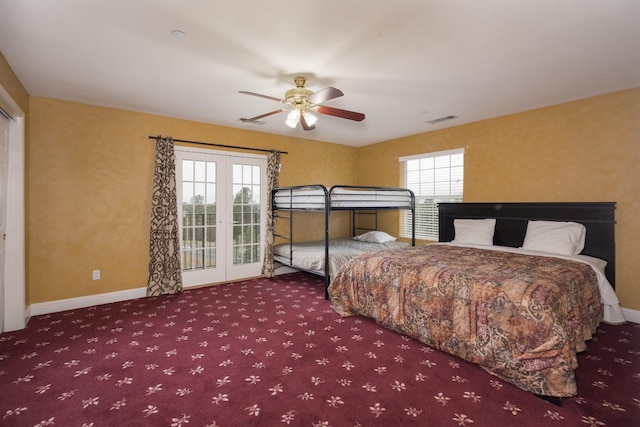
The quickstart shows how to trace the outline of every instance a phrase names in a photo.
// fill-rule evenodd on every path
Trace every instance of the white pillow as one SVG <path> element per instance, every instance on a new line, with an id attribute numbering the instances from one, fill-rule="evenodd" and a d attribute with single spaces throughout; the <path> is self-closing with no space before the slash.
<path id="1" fill-rule="evenodd" d="M 495 228 L 496 218 L 491 219 L 454 219 L 455 239 L 451 242 L 459 244 L 490 245 L 493 245 L 493 239 Z"/>
<path id="2" fill-rule="evenodd" d="M 352 239 L 365 242 L 380 243 L 390 242 L 396 240 L 396 238 L 382 231 L 370 231 L 358 236 L 354 236 Z"/>
<path id="3" fill-rule="evenodd" d="M 529 220 L 525 237 L 522 248 L 525 249 L 565 255 L 578 255 L 584 248 L 586 236 L 586 228 L 581 224 L 574 222 L 550 221 L 533 221 Z"/>

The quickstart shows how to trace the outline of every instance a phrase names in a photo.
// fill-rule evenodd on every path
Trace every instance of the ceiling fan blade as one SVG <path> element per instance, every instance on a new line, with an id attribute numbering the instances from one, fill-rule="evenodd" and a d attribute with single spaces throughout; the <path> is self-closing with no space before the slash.
<path id="1" fill-rule="evenodd" d="M 250 118 L 241 118 L 240 121 L 245 122 L 252 122 L 265 117 L 275 114 L 285 111 L 287 110 L 285 109 L 279 109 L 267 113 Z"/>
<path id="2" fill-rule="evenodd" d="M 344 95 L 344 93 L 338 89 L 332 87 L 328 87 L 312 94 L 307 97 L 307 101 L 312 104 L 320 104 L 329 100 L 334 99 L 340 97 Z"/>
<path id="3" fill-rule="evenodd" d="M 239 91 L 239 93 L 244 94 L 255 96 L 267 99 L 272 100 L 277 102 L 286 103 L 286 101 L 282 99 L 266 95 L 256 93 L 247 91 Z"/>
<path id="4" fill-rule="evenodd" d="M 315 129 L 315 125 L 313 125 L 309 126 L 304 116 L 304 114 L 303 113 L 300 117 L 300 122 L 304 130 L 307 131 Z"/>
<path id="5" fill-rule="evenodd" d="M 365 116 L 363 113 L 361 113 L 340 109 L 332 107 L 322 106 L 318 106 L 316 110 L 319 113 L 356 121 L 360 121 L 364 120 Z"/>

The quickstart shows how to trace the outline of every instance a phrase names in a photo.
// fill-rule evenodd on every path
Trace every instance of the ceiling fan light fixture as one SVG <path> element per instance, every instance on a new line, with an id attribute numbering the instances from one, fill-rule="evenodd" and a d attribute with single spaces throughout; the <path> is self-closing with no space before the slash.
<path id="1" fill-rule="evenodd" d="M 285 92 L 284 98 L 280 98 L 247 91 L 239 91 L 240 93 L 259 97 L 285 104 L 284 107 L 273 111 L 250 118 L 240 120 L 244 122 L 254 122 L 259 119 L 283 112 L 287 112 L 287 117 L 285 123 L 288 127 L 295 129 L 300 122 L 303 131 L 310 131 L 315 129 L 315 124 L 317 120 L 315 113 L 327 115 L 360 122 L 365 118 L 365 114 L 322 105 L 326 102 L 344 95 L 342 91 L 333 87 L 328 87 L 315 92 L 305 88 L 306 78 L 299 76 L 294 79 L 296 87 Z"/>
<path id="2" fill-rule="evenodd" d="M 318 120 L 316 116 L 306 111 L 302 113 L 302 114 L 308 126 L 313 126 L 317 121 Z"/>
<path id="3" fill-rule="evenodd" d="M 299 122 L 300 116 L 301 113 L 299 109 L 295 108 L 289 112 L 287 116 L 287 121 L 286 119 L 285 124 L 291 128 L 295 128 Z"/>

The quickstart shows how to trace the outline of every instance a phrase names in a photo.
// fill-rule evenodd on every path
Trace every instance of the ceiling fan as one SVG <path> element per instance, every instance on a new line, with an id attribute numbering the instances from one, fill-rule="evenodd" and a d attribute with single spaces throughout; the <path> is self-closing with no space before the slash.
<path id="1" fill-rule="evenodd" d="M 332 87 L 328 87 L 316 92 L 304 88 L 307 78 L 299 76 L 294 78 L 295 88 L 286 91 L 283 99 L 246 91 L 239 91 L 239 93 L 256 96 L 286 104 L 286 107 L 250 118 L 241 118 L 241 122 L 254 122 L 262 118 L 282 112 L 288 112 L 286 123 L 289 127 L 295 128 L 299 122 L 305 131 L 314 130 L 317 119 L 312 113 L 318 113 L 356 121 L 364 121 L 365 115 L 360 113 L 322 105 L 320 104 L 344 95 L 342 91 Z"/>

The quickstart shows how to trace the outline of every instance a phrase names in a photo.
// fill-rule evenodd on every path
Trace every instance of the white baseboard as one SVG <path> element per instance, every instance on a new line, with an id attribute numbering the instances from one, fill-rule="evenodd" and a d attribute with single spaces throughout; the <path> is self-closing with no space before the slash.
<path id="1" fill-rule="evenodd" d="M 46 314 L 75 309 L 110 303 L 139 298 L 146 296 L 146 287 L 140 288 L 80 297 L 33 304 L 28 309 L 31 316 Z"/>
<path id="2" fill-rule="evenodd" d="M 622 310 L 626 320 L 629 322 L 640 324 L 640 311 L 638 310 L 628 309 L 622 308 Z"/>

